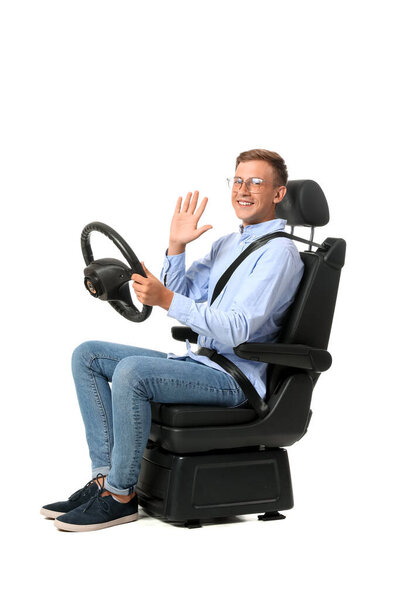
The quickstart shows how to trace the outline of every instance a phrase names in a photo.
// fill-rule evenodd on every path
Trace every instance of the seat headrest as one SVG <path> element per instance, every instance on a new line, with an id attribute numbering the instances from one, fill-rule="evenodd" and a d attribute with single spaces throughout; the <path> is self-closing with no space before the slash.
<path id="1" fill-rule="evenodd" d="M 299 226 L 314 227 L 326 225 L 329 221 L 329 210 L 326 198 L 320 186 L 314 180 L 292 180 L 287 183 L 287 191 L 283 200 L 276 205 L 275 216 L 286 220 L 289 226 Z"/>

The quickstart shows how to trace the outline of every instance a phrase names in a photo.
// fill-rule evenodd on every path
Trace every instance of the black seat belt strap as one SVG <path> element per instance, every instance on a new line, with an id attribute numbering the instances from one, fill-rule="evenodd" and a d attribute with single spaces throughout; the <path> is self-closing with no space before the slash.
<path id="1" fill-rule="evenodd" d="M 264 402 L 257 392 L 254 387 L 242 371 L 231 361 L 224 356 L 211 349 L 202 347 L 194 354 L 206 356 L 223 368 L 226 372 L 232 376 L 239 385 L 250 404 L 258 414 L 265 414 L 267 408 Z"/>

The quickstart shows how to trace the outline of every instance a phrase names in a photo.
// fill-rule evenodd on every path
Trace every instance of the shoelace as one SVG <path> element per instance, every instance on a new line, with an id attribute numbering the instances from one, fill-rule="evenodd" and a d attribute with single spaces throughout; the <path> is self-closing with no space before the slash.
<path id="1" fill-rule="evenodd" d="M 100 472 L 96 477 L 91 480 L 82 488 L 78 490 L 69 497 L 69 501 L 74 501 L 78 499 L 82 496 L 88 495 L 87 494 L 89 490 L 87 489 L 96 481 L 101 488 L 101 485 L 99 479 L 102 475 Z"/>
<path id="2" fill-rule="evenodd" d="M 101 487 L 98 491 L 98 493 L 88 501 L 84 509 L 83 508 L 83 512 L 86 512 L 96 501 L 99 506 L 101 510 L 107 514 L 111 513 L 110 512 L 110 508 L 107 502 L 101 495 L 105 488 Z"/>
<path id="3" fill-rule="evenodd" d="M 96 502 L 99 506 L 101 510 L 107 514 L 111 513 L 110 512 L 110 508 L 106 500 L 102 498 L 101 494 L 103 493 L 104 489 L 103 485 L 100 481 L 100 477 L 104 476 L 100 473 L 91 481 L 95 481 L 99 487 L 97 494 L 90 499 L 83 510 L 85 512 Z"/>

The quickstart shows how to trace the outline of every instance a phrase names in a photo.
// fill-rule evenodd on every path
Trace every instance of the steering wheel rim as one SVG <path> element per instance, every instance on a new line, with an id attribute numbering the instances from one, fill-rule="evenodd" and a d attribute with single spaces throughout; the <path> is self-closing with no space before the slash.
<path id="1" fill-rule="evenodd" d="M 103 234 L 110 239 L 119 250 L 129 264 L 130 270 L 120 261 L 113 261 L 113 263 L 118 263 L 126 268 L 126 276 L 131 276 L 134 272 L 146 277 L 145 273 L 140 262 L 131 248 L 123 238 L 111 227 L 101 222 L 96 221 L 90 223 L 83 228 L 81 235 L 81 246 L 82 252 L 87 269 L 85 269 L 85 275 L 90 268 L 100 264 L 104 265 L 108 259 L 94 260 L 90 240 L 91 232 L 96 231 Z M 135 322 L 141 322 L 147 319 L 150 315 L 152 311 L 152 306 L 143 305 L 141 312 L 135 305 L 132 300 L 129 289 L 129 282 L 125 278 L 119 289 L 116 299 L 107 299 L 108 303 L 121 315 L 128 320 Z M 86 284 L 86 276 L 85 278 L 85 287 L 92 293 L 89 285 Z"/>

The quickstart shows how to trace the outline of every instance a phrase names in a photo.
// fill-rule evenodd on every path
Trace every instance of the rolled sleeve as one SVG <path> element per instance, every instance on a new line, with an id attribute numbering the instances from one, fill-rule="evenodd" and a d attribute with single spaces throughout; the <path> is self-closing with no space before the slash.
<path id="1" fill-rule="evenodd" d="M 186 272 L 185 261 L 186 255 L 185 253 L 169 256 L 166 254 L 164 258 L 163 267 L 160 278 L 164 286 L 170 290 L 199 302 L 207 300 L 208 285 L 211 267 L 213 263 L 213 253 L 215 245 L 213 245 L 211 252 L 200 260 L 194 262 Z"/>
<path id="2" fill-rule="evenodd" d="M 239 344 L 247 334 L 248 328 L 247 320 L 239 313 L 232 311 L 224 312 L 207 306 L 206 302 L 198 303 L 193 300 L 176 292 L 166 315 L 177 320 L 182 324 L 189 326 L 194 331 L 201 335 L 211 336 L 232 346 Z"/>
<path id="3" fill-rule="evenodd" d="M 170 306 L 166 315 L 173 318 L 184 324 L 188 324 L 191 309 L 194 302 L 193 300 L 181 294 L 175 292 Z"/>
<path id="4" fill-rule="evenodd" d="M 170 285 L 175 281 L 182 278 L 185 274 L 185 252 L 177 255 L 173 255 L 167 256 L 168 248 L 165 254 L 162 271 L 161 272 L 160 279 L 167 288 L 171 289 Z"/>

